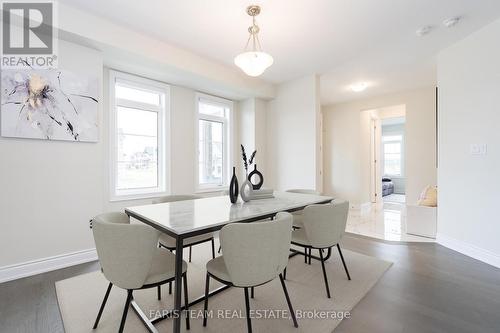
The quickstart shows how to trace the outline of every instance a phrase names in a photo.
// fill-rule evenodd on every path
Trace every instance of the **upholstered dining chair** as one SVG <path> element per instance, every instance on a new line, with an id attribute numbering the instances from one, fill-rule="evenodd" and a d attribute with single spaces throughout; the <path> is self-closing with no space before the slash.
<path id="1" fill-rule="evenodd" d="M 296 211 L 292 213 L 293 217 L 293 229 L 297 229 L 302 227 L 302 215 L 303 211 L 301 209 L 300 211 Z M 321 195 L 321 193 L 317 191 L 309 189 L 288 189 L 290 190 L 286 190 L 286 192 L 293 193 L 306 194 L 317 195 Z"/>
<path id="2" fill-rule="evenodd" d="M 299 210 L 299 211 L 292 212 L 293 219 L 293 223 L 292 225 L 293 229 L 299 229 L 303 227 L 302 223 L 303 217 L 303 210 Z M 288 189 L 290 190 L 286 190 L 286 192 L 293 193 L 306 194 L 317 195 L 321 195 L 321 193 L 317 191 L 310 189 Z M 304 262 L 307 263 L 307 259 L 309 258 L 309 263 L 310 261 L 311 255 L 310 251 L 306 250 L 304 253 Z"/>
<path id="3" fill-rule="evenodd" d="M 220 239 L 223 251 L 223 255 L 211 260 L 206 264 L 207 272 L 206 279 L 203 327 L 207 325 L 208 300 L 210 277 L 224 284 L 244 289 L 246 309 L 246 316 L 248 332 L 252 332 L 252 327 L 250 315 L 249 288 L 265 284 L 279 277 L 293 322 L 295 327 L 299 327 L 297 322 L 282 273 L 287 266 L 291 235 L 292 216 L 288 213 L 283 212 L 277 214 L 274 220 L 270 221 L 250 223 L 234 223 L 224 226 L 220 232 Z"/>
<path id="4" fill-rule="evenodd" d="M 212 233 L 205 234 L 191 237 L 185 239 L 183 243 L 183 248 L 189 247 L 189 255 L 188 259 L 190 263 L 192 259 L 192 246 L 200 244 L 211 241 L 212 253 L 212 258 L 215 258 L 215 249 L 214 234 Z M 172 202 L 192 200 L 203 198 L 200 196 L 187 194 L 185 195 L 173 195 L 163 196 L 154 200 L 153 199 L 153 204 L 165 203 Z M 176 239 L 164 233 L 161 233 L 159 240 L 159 246 L 167 249 L 171 252 L 175 250 L 176 246 Z M 172 283 L 169 283 L 169 294 L 172 294 Z M 158 289 L 158 299 L 160 299 L 161 291 L 162 290 Z"/>
<path id="5" fill-rule="evenodd" d="M 192 256 L 192 246 L 211 241 L 212 245 L 212 258 L 215 258 L 215 251 L 214 234 L 212 233 L 191 237 L 184 240 L 183 247 L 189 247 L 189 262 L 191 262 Z M 170 195 L 168 196 L 164 196 L 157 199 L 153 200 L 153 204 L 172 202 L 190 200 L 199 199 L 203 197 L 195 195 Z M 164 247 L 171 251 L 175 250 L 176 246 L 176 242 L 174 238 L 166 234 L 161 233 L 159 242 L 160 246 Z"/>
<path id="6" fill-rule="evenodd" d="M 98 256 L 102 271 L 109 284 L 94 324 L 93 329 L 97 328 L 111 290 L 113 285 L 123 289 L 127 290 L 127 297 L 120 324 L 119 333 L 123 332 L 128 310 L 131 305 L 147 328 L 153 327 L 145 314 L 140 309 L 133 299 L 133 291 L 157 287 L 174 280 L 175 272 L 175 255 L 169 252 L 158 248 L 158 241 L 160 232 L 149 226 L 142 224 L 130 224 L 129 218 L 126 214 L 118 212 L 112 212 L 99 215 L 92 219 L 92 228 Z M 188 310 L 187 272 L 187 263 L 183 262 L 182 269 L 185 309 Z M 186 328 L 189 329 L 189 316 L 186 316 Z"/>
<path id="7" fill-rule="evenodd" d="M 310 253 L 312 249 L 318 249 L 320 257 L 325 285 L 328 298 L 331 298 L 323 253 L 323 250 L 336 246 L 339 252 L 348 280 L 351 280 L 339 243 L 345 232 L 349 207 L 349 202 L 344 201 L 325 204 L 320 204 L 307 206 L 304 210 L 303 215 L 303 227 L 292 232 L 292 244 L 303 247 L 305 251 Z"/>

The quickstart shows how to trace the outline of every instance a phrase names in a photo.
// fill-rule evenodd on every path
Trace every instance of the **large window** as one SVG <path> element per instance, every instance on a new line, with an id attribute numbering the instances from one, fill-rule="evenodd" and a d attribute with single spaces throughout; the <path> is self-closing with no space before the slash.
<path id="1" fill-rule="evenodd" d="M 198 190 L 212 190 L 227 186 L 229 177 L 228 173 L 231 155 L 230 152 L 231 122 L 232 102 L 220 98 L 199 94 L 197 96 L 197 115 L 196 119 L 197 137 L 197 184 Z"/>
<path id="2" fill-rule="evenodd" d="M 110 71 L 110 94 L 111 114 L 110 118 L 111 148 L 111 197 L 116 200 L 142 197 L 155 196 L 167 190 L 166 176 L 167 168 L 165 161 L 168 151 L 165 138 L 165 129 L 168 118 L 167 111 L 167 104 L 169 90 L 167 85 L 157 82 L 118 72 Z"/>
<path id="3" fill-rule="evenodd" d="M 388 135 L 382 137 L 383 145 L 384 167 L 384 175 L 393 176 L 402 176 L 403 164 L 403 135 Z"/>

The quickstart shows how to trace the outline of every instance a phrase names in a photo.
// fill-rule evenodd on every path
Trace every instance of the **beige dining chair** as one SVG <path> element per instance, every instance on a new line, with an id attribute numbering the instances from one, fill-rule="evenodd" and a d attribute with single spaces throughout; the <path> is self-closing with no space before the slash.
<path id="1" fill-rule="evenodd" d="M 147 328 L 151 328 L 152 324 L 138 306 L 133 299 L 133 291 L 158 287 L 175 279 L 175 255 L 169 252 L 158 248 L 158 243 L 160 232 L 151 227 L 144 224 L 130 224 L 129 218 L 126 214 L 118 212 L 112 212 L 99 215 L 92 219 L 92 228 L 99 261 L 103 273 L 109 284 L 94 324 L 93 329 L 97 328 L 111 290 L 113 285 L 123 289 L 127 290 L 127 297 L 120 324 L 119 333 L 123 332 L 128 310 L 131 305 Z M 183 262 L 182 269 L 185 309 L 188 310 L 187 270 L 187 263 Z M 186 314 L 186 328 L 189 329 L 189 316 Z"/>
<path id="2" fill-rule="evenodd" d="M 215 258 L 215 248 L 214 233 L 205 234 L 191 237 L 185 239 L 183 243 L 183 248 L 189 247 L 189 254 L 188 261 L 191 262 L 192 260 L 192 246 L 211 241 L 212 253 L 212 258 Z M 153 204 L 167 203 L 172 202 L 192 200 L 203 198 L 200 196 L 187 194 L 185 195 L 173 195 L 163 196 L 154 200 L 153 199 Z M 174 251 L 176 247 L 176 239 L 164 233 L 161 233 L 160 237 L 159 242 L 160 247 L 164 247 L 170 251 Z M 172 285 L 173 284 L 169 283 L 169 294 L 173 293 L 172 292 Z M 158 294 L 158 299 L 160 299 L 161 292 L 159 289 Z"/>
<path id="3" fill-rule="evenodd" d="M 309 249 L 309 257 L 312 249 L 318 249 L 320 257 L 325 285 L 328 298 L 331 298 L 327 276 L 325 268 L 325 262 L 323 254 L 323 250 L 336 246 L 339 252 L 348 280 L 351 280 L 351 278 L 344 259 L 339 242 L 345 233 L 349 207 L 349 202 L 345 201 L 341 201 L 327 204 L 319 204 L 307 206 L 303 212 L 303 227 L 292 232 L 292 244 L 303 247 L 306 253 Z"/>
<path id="4" fill-rule="evenodd" d="M 292 224 L 293 229 L 299 229 L 303 227 L 302 223 L 303 217 L 303 210 L 298 210 L 300 211 L 296 211 L 292 212 L 293 218 L 293 226 Z M 290 190 L 286 190 L 286 192 L 293 193 L 306 194 L 317 195 L 321 195 L 321 193 L 315 190 L 309 189 L 288 189 Z M 304 261 L 306 264 L 309 257 L 309 263 L 310 261 L 311 253 L 307 250 L 304 253 Z"/>
<path id="5" fill-rule="evenodd" d="M 303 211 L 299 210 L 292 213 L 293 217 L 293 227 L 294 229 L 301 228 L 302 226 L 302 215 Z M 317 195 L 321 195 L 321 193 L 317 191 L 309 189 L 288 189 L 290 190 L 286 190 L 286 192 L 293 193 L 306 194 Z"/>
<path id="6" fill-rule="evenodd" d="M 224 284 L 244 289 L 246 309 L 246 316 L 248 332 L 252 332 L 252 328 L 250 315 L 249 288 L 265 284 L 279 277 L 293 322 L 295 327 L 299 327 L 295 315 L 287 290 L 284 278 L 282 273 L 287 266 L 291 236 L 292 216 L 288 213 L 283 212 L 277 214 L 274 220 L 270 221 L 250 223 L 234 223 L 224 226 L 220 232 L 220 239 L 223 251 L 223 255 L 209 261 L 206 265 L 207 272 L 206 279 L 203 327 L 207 325 L 208 302 L 210 277 Z"/>

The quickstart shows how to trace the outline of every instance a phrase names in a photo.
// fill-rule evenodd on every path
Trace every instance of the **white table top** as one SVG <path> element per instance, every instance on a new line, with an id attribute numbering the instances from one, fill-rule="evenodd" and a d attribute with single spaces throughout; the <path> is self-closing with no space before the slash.
<path id="1" fill-rule="evenodd" d="M 314 195 L 283 192 L 274 192 L 275 198 L 255 200 L 245 203 L 239 201 L 232 205 L 228 196 L 209 197 L 200 199 L 180 201 L 168 203 L 154 204 L 126 208 L 125 212 L 129 215 L 160 230 L 179 235 L 225 225 L 232 222 L 245 221 L 283 211 L 297 209 L 311 204 L 328 202 L 334 199 L 331 197 Z"/>

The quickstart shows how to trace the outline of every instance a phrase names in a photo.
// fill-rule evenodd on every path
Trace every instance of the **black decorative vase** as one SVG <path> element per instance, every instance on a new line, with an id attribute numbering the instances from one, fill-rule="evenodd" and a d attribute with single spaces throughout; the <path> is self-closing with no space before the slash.
<path id="1" fill-rule="evenodd" d="M 255 163 L 254 168 L 254 170 L 250 172 L 249 176 L 248 174 L 248 179 L 252 184 L 253 190 L 259 190 L 262 186 L 264 182 L 264 178 L 261 172 L 257 170 L 257 166 Z M 254 184 L 252 181 L 252 177 L 255 176 L 259 178 L 259 179 L 258 183 Z"/>
<path id="2" fill-rule="evenodd" d="M 229 195 L 231 203 L 236 203 L 238 198 L 239 190 L 239 186 L 237 178 L 235 172 L 235 167 L 233 167 L 233 174 L 230 182 L 229 191 Z"/>

